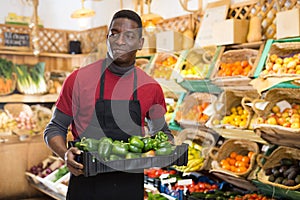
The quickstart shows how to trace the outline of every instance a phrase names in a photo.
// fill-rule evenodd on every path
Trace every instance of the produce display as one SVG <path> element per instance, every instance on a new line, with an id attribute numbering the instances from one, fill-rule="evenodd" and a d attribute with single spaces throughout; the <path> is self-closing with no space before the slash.
<path id="1" fill-rule="evenodd" d="M 0 95 L 5 95 L 9 94 L 15 90 L 16 84 L 16 75 L 13 70 L 14 65 L 12 62 L 2 58 L 0 58 Z"/>
<path id="2" fill-rule="evenodd" d="M 28 172 L 40 177 L 43 178 L 47 177 L 50 174 L 64 165 L 64 162 L 61 160 L 54 157 L 50 157 L 41 162 L 36 165 L 30 167 L 30 168 L 28 171 Z"/>
<path id="3" fill-rule="evenodd" d="M 243 128 L 247 128 L 247 123 L 249 119 L 249 112 L 240 105 L 239 105 L 231 108 L 230 109 L 230 114 L 228 115 L 223 116 L 223 117 L 221 120 L 215 119 L 213 122 L 214 125 L 220 125 L 218 124 L 225 125 L 230 125 L 236 127 Z"/>
<path id="4" fill-rule="evenodd" d="M 45 68 L 45 63 L 39 63 L 33 66 L 29 66 L 24 64 L 15 66 L 17 77 L 17 88 L 19 92 L 26 94 L 42 94 L 47 92 L 47 84 L 44 76 Z"/>
<path id="5" fill-rule="evenodd" d="M 296 103 L 292 103 L 291 105 L 290 103 L 290 107 L 287 107 L 282 110 L 278 105 L 274 105 L 271 109 L 271 111 L 268 115 L 263 117 L 259 117 L 256 119 L 256 123 L 263 123 L 273 125 L 279 125 L 285 127 L 296 129 L 299 129 L 300 127 L 300 104 Z"/>
<path id="6" fill-rule="evenodd" d="M 265 68 L 261 73 L 262 76 L 268 75 L 272 75 L 295 74 L 300 74 L 300 54 L 298 53 L 293 54 L 295 55 L 285 56 L 280 56 L 276 54 L 274 54 L 270 55 L 265 64 Z"/>
<path id="7" fill-rule="evenodd" d="M 249 151 L 247 155 L 243 155 L 234 151 L 230 153 L 229 157 L 226 158 L 221 160 L 220 163 L 221 167 L 226 170 L 233 171 L 231 172 L 243 173 L 247 171 L 249 167 L 250 163 L 250 161 L 254 153 L 255 152 Z"/>
<path id="8" fill-rule="evenodd" d="M 202 154 L 202 146 L 192 141 L 189 141 L 188 154 L 188 162 L 186 166 L 172 166 L 177 170 L 183 172 L 191 172 L 200 170 L 203 165 L 205 159 L 203 155 Z"/>
<path id="9" fill-rule="evenodd" d="M 249 73 L 252 69 L 253 68 L 251 64 L 246 60 L 241 60 L 243 61 L 237 61 L 233 63 L 221 63 L 218 71 L 217 74 L 218 77 L 235 76 L 248 76 Z"/>
<path id="10" fill-rule="evenodd" d="M 300 160 L 286 158 L 282 158 L 280 161 L 280 165 L 273 167 L 265 169 L 265 175 L 268 176 L 268 181 L 275 183 L 281 184 L 287 186 L 295 186 L 299 184 L 300 184 Z"/>
<path id="11" fill-rule="evenodd" d="M 7 115 L 7 113 L 2 110 L 0 110 L 0 133 L 4 133 L 11 132 L 12 128 L 15 127 L 16 123 L 12 118 Z"/>
<path id="12" fill-rule="evenodd" d="M 151 70 L 151 73 L 152 77 L 157 78 L 163 78 L 169 80 L 173 72 L 177 59 L 175 56 L 166 54 L 159 54 L 157 58 L 156 58 Z"/>
<path id="13" fill-rule="evenodd" d="M 127 142 L 116 140 L 113 141 L 111 138 L 104 137 L 99 140 L 91 138 L 83 138 L 79 141 L 75 143 L 75 147 L 77 147 L 81 150 L 89 152 L 97 151 L 100 158 L 105 161 L 109 161 L 125 159 L 130 159 L 144 157 L 149 157 L 165 155 L 170 155 L 175 150 L 175 146 L 168 141 L 168 136 L 164 132 L 160 131 L 156 133 L 154 138 L 150 137 L 132 136 L 129 138 Z"/>

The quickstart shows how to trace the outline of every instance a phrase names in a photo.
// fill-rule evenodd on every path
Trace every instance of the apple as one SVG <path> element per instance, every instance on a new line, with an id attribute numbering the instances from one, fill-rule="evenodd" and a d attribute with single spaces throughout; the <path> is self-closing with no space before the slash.
<path id="1" fill-rule="evenodd" d="M 276 118 L 278 117 L 274 116 L 270 116 L 269 118 L 268 116 L 266 123 L 272 125 L 277 125 L 277 119 Z"/>
<path id="2" fill-rule="evenodd" d="M 289 127 L 296 129 L 300 128 L 300 123 L 298 122 L 294 122 L 290 124 L 292 125 Z"/>
<path id="3" fill-rule="evenodd" d="M 291 127 L 291 123 L 290 122 L 286 122 L 281 126 L 286 127 Z"/>

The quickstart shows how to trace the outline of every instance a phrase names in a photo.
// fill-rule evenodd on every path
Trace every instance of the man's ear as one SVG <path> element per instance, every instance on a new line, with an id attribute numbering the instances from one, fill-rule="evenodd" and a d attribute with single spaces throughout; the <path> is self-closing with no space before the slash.
<path id="1" fill-rule="evenodd" d="M 138 50 L 142 50 L 144 43 L 144 38 L 142 38 L 144 37 L 140 38 L 138 49 Z"/>

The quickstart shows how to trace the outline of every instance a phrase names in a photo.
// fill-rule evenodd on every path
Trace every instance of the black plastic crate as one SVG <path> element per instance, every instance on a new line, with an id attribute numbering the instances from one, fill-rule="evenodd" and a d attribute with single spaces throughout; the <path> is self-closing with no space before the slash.
<path id="1" fill-rule="evenodd" d="M 188 144 L 183 144 L 177 146 L 172 154 L 165 156 L 159 156 L 149 157 L 130 159 L 126 159 L 111 161 L 105 161 L 100 159 L 97 152 L 83 152 L 81 160 L 84 166 L 84 176 L 93 176 L 99 173 L 103 173 L 115 171 L 121 171 L 140 172 L 142 173 L 144 169 L 155 167 L 166 167 L 174 165 L 182 166 L 187 164 L 188 160 Z"/>

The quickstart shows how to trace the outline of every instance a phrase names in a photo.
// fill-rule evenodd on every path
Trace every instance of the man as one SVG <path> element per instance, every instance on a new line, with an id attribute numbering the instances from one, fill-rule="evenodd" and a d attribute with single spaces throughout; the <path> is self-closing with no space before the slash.
<path id="1" fill-rule="evenodd" d="M 166 112 L 166 106 L 162 89 L 158 83 L 139 68 L 135 67 L 136 52 L 142 49 L 144 41 L 142 34 L 142 24 L 141 19 L 135 12 L 128 10 L 122 10 L 114 14 L 112 19 L 107 37 L 107 43 L 108 51 L 106 59 L 100 60 L 79 69 L 70 74 L 65 81 L 54 111 L 52 119 L 45 129 L 44 134 L 45 141 L 52 151 L 64 159 L 70 172 L 72 173 L 69 183 L 67 199 L 89 199 L 102 199 L 106 200 L 111 199 L 125 199 L 136 200 L 143 199 L 144 189 L 144 177 L 142 172 L 132 173 L 116 171 L 117 172 L 103 173 L 89 177 L 82 176 L 84 167 L 81 163 L 75 162 L 75 156 L 81 153 L 75 146 L 67 149 L 66 142 L 66 136 L 69 125 L 71 125 L 71 131 L 76 141 L 83 137 L 90 137 L 99 139 L 104 136 L 110 137 L 114 140 L 120 140 L 127 141 L 131 135 L 144 135 L 145 117 L 151 134 L 161 130 L 168 134 L 171 141 L 172 136 L 165 121 L 164 116 Z"/>

